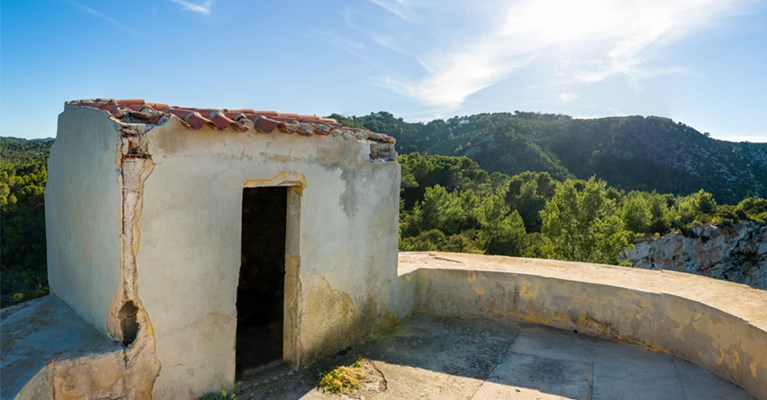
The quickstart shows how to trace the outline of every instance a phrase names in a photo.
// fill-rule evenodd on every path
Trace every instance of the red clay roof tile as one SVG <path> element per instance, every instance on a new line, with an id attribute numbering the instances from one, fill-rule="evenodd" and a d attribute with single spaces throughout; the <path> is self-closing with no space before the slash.
<path id="1" fill-rule="evenodd" d="M 169 108 L 168 104 L 162 103 L 147 103 L 145 104 L 155 109 L 165 109 Z"/>
<path id="2" fill-rule="evenodd" d="M 118 105 L 124 106 L 137 105 L 141 105 L 145 104 L 144 100 L 140 99 L 124 99 L 120 100 L 114 100 L 114 102 Z"/>
<path id="3" fill-rule="evenodd" d="M 296 133 L 307 136 L 318 135 L 340 136 L 348 133 L 347 137 L 352 136 L 360 139 L 389 144 L 395 144 L 395 139 L 387 135 L 371 132 L 363 129 L 353 128 L 343 126 L 333 119 L 315 116 L 246 109 L 207 109 L 171 106 L 164 103 L 149 103 L 139 99 L 87 99 L 67 102 L 65 107 L 85 107 L 103 110 L 119 121 L 127 123 L 143 123 L 156 124 L 164 117 L 177 118 L 185 126 L 195 130 L 207 126 L 220 130 L 230 128 L 242 132 L 247 132 L 252 121 L 255 131 L 266 133 L 278 131 L 289 134 Z"/>

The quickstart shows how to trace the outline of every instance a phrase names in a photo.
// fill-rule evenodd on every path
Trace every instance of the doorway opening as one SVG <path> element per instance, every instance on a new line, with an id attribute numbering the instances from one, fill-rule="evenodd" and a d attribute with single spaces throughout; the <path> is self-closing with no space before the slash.
<path id="1" fill-rule="evenodd" d="M 288 201 L 288 187 L 255 187 L 243 189 L 242 211 L 241 262 L 237 298 L 236 377 L 240 377 L 246 371 L 282 359 L 283 349 L 284 303 L 287 205 Z"/>

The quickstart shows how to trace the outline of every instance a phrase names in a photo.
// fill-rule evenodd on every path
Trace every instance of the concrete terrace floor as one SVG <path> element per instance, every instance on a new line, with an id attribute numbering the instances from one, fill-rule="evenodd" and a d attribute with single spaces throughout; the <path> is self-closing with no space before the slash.
<path id="1" fill-rule="evenodd" d="M 98 332 L 89 324 L 84 321 L 68 306 L 55 296 L 46 296 L 0 310 L 0 399 L 10 399 L 53 358 L 57 355 L 108 352 L 120 349 L 121 346 L 103 333 Z"/>
<path id="2" fill-rule="evenodd" d="M 386 399 L 518 399 L 697 399 L 754 399 L 747 392 L 703 369 L 669 354 L 651 352 L 632 345 L 618 343 L 551 328 L 503 320 L 444 318 L 414 315 L 400 324 L 337 356 L 305 370 L 292 371 L 283 364 L 246 373 L 239 385 L 238 399 L 334 399 L 343 398 Z M 360 357 L 370 360 L 366 368 L 372 378 L 363 384 L 362 390 L 346 395 L 325 394 L 314 387 L 319 373 L 336 365 L 348 365 Z"/>

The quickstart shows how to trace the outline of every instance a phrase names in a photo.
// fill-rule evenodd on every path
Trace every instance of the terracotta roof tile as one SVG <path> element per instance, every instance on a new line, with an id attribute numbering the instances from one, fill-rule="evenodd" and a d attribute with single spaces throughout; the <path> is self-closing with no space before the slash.
<path id="1" fill-rule="evenodd" d="M 114 100 L 114 102 L 118 105 L 124 106 L 137 105 L 141 105 L 145 104 L 144 100 L 140 99 L 124 99 L 120 100 Z"/>
<path id="2" fill-rule="evenodd" d="M 267 117 L 255 117 L 254 127 L 262 132 L 267 133 L 272 131 L 277 128 L 280 122 L 274 120 Z"/>
<path id="3" fill-rule="evenodd" d="M 122 100 L 106 99 L 87 99 L 66 102 L 66 107 L 87 107 L 106 111 L 115 119 L 125 123 L 157 124 L 164 117 L 175 118 L 181 121 L 184 126 L 196 130 L 206 126 L 219 130 L 230 129 L 242 132 L 250 130 L 251 123 L 255 131 L 265 133 L 277 131 L 289 134 L 295 133 L 306 136 L 323 135 L 351 137 L 391 145 L 395 144 L 395 139 L 387 135 L 343 126 L 333 119 L 309 115 L 247 109 L 205 109 L 173 106 L 163 103 L 148 103 L 140 99 L 126 99 Z M 392 146 L 390 152 L 396 157 Z"/>

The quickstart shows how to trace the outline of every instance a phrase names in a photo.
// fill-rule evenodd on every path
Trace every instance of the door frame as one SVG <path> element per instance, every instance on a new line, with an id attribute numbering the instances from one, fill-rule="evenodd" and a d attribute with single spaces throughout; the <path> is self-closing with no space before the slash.
<path id="1" fill-rule="evenodd" d="M 300 335 L 299 328 L 299 312 L 301 308 L 300 267 L 300 230 L 301 200 L 306 183 L 304 175 L 300 173 L 291 171 L 283 171 L 268 179 L 251 179 L 244 181 L 243 188 L 273 187 L 287 187 L 285 255 L 285 266 L 283 312 L 283 341 L 282 360 L 295 369 L 301 366 L 299 339 Z"/>

